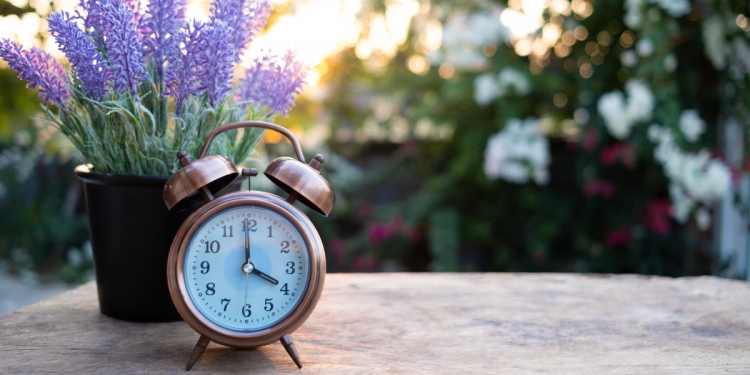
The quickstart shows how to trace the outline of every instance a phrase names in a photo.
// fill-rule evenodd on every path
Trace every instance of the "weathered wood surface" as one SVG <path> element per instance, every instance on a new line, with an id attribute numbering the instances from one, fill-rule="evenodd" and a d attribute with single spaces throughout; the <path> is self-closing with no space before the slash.
<path id="1" fill-rule="evenodd" d="M 637 276 L 594 276 L 563 274 L 328 274 L 325 290 L 316 311 L 293 336 L 305 367 L 298 371 L 279 343 L 253 350 L 235 350 L 212 343 L 192 371 L 196 373 L 319 373 L 323 374 L 350 373 L 436 373 L 661 374 L 750 374 L 750 286 L 746 283 L 709 277 L 675 279 Z M 105 374 L 156 373 L 185 374 L 184 366 L 199 336 L 184 323 L 139 324 L 114 320 L 100 314 L 93 282 L 0 318 L 0 373 L 101 373 Z"/>

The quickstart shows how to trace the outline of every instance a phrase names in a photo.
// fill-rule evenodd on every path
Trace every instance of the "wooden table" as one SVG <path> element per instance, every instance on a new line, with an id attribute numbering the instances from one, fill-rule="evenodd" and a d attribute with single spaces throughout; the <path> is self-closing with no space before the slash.
<path id="1" fill-rule="evenodd" d="M 279 343 L 254 350 L 235 350 L 212 343 L 193 369 L 193 373 L 322 373 L 425 374 L 444 373 L 697 374 L 750 374 L 750 284 L 710 277 L 672 279 L 656 277 L 559 274 L 329 274 L 321 301 L 312 316 L 293 336 L 305 367 L 298 371 Z M 129 323 L 108 318 L 98 312 L 95 284 L 91 283 L 0 318 L 0 372 L 4 374 L 25 373 L 101 373 L 105 374 L 158 373 L 185 374 L 184 367 L 198 337 L 185 323 Z"/>

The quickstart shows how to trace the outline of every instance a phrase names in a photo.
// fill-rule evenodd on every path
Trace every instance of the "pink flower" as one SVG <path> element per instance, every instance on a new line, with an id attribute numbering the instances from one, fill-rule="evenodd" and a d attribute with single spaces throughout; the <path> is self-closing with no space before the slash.
<path id="1" fill-rule="evenodd" d="M 352 271 L 357 272 L 371 272 L 377 270 L 377 259 L 367 253 L 366 255 L 362 255 L 355 257 L 352 263 Z"/>
<path id="2" fill-rule="evenodd" d="M 603 164 L 608 166 L 614 164 L 619 160 L 623 166 L 629 169 L 633 169 L 635 165 L 635 147 L 629 143 L 616 143 L 608 146 L 601 152 L 600 159 Z"/>
<path id="3" fill-rule="evenodd" d="M 581 143 L 584 150 L 588 153 L 593 153 L 598 144 L 600 138 L 599 131 L 593 128 L 589 128 L 591 129 L 587 130 Z"/>
<path id="4" fill-rule="evenodd" d="M 368 226 L 367 232 L 368 230 L 368 238 L 371 244 L 377 245 L 393 236 L 388 227 L 380 223 L 373 223 Z"/>
<path id="5" fill-rule="evenodd" d="M 590 181 L 584 185 L 583 189 L 583 194 L 587 197 L 594 197 L 598 195 L 602 196 L 606 199 L 611 199 L 615 195 L 616 189 L 613 183 L 605 180 L 595 180 Z"/>
<path id="6" fill-rule="evenodd" d="M 369 218 L 371 214 L 372 210 L 372 206 L 370 204 L 364 203 L 358 207 L 357 213 L 359 218 L 363 220 L 365 220 Z"/>
<path id="7" fill-rule="evenodd" d="M 669 201 L 665 199 L 660 199 L 649 202 L 647 206 L 647 212 L 643 220 L 645 225 L 653 232 L 659 234 L 668 234 L 670 231 L 671 223 L 670 219 L 671 205 Z"/>
<path id="8" fill-rule="evenodd" d="M 605 236 L 605 242 L 611 247 L 617 247 L 624 246 L 629 244 L 631 235 L 629 227 L 623 225 L 623 227 L 615 231 L 608 232 Z"/>
<path id="9" fill-rule="evenodd" d="M 727 165 L 729 169 L 732 185 L 735 187 L 739 187 L 741 175 L 740 176 L 740 171 L 733 165 Z"/>
<path id="10" fill-rule="evenodd" d="M 587 197 L 593 197 L 599 194 L 600 190 L 600 181 L 598 180 L 592 180 L 590 181 L 584 185 L 583 190 L 583 194 Z"/>
<path id="11" fill-rule="evenodd" d="M 624 167 L 632 170 L 635 166 L 635 147 L 630 143 L 622 144 L 620 151 L 620 160 Z"/>
<path id="12" fill-rule="evenodd" d="M 392 217 L 391 220 L 388 225 L 388 229 L 391 234 L 392 235 L 400 232 L 405 229 L 406 229 L 403 218 L 399 215 L 397 214 Z"/>
<path id="13" fill-rule="evenodd" d="M 409 232 L 408 235 L 408 239 L 412 244 L 419 243 L 422 239 L 422 234 L 420 230 L 416 228 L 412 228 Z"/>
<path id="14" fill-rule="evenodd" d="M 614 196 L 615 192 L 615 187 L 613 183 L 606 181 L 601 181 L 600 184 L 600 191 L 602 196 L 607 199 L 611 199 Z"/>
<path id="15" fill-rule="evenodd" d="M 335 237 L 331 239 L 331 241 L 329 247 L 332 253 L 336 259 L 342 259 L 344 256 L 344 246 L 343 241 L 340 237 Z"/>
<path id="16" fill-rule="evenodd" d="M 614 164 L 619 153 L 619 144 L 615 144 L 607 146 L 603 149 L 600 155 L 600 159 L 603 164 L 608 166 Z"/>

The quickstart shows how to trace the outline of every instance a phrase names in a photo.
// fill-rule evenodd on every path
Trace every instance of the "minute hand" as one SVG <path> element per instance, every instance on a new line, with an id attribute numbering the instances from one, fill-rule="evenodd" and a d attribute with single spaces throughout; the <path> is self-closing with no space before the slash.
<path id="1" fill-rule="evenodd" d="M 246 262 L 250 262 L 250 248 L 249 227 L 249 222 L 247 218 L 244 221 L 245 242 L 245 260 Z"/>
<path id="2" fill-rule="evenodd" d="M 278 285 L 279 282 L 276 279 L 265 273 L 260 271 L 256 268 L 254 268 L 252 272 L 252 273 L 257 275 L 262 278 L 270 282 L 275 285 Z"/>

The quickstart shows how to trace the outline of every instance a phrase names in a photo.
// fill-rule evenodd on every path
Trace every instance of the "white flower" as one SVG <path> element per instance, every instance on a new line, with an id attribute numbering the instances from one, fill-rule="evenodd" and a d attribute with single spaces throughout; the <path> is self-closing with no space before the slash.
<path id="1" fill-rule="evenodd" d="M 484 171 L 487 176 L 494 179 L 500 177 L 503 166 L 503 162 L 506 158 L 507 152 L 506 148 L 504 147 L 505 143 L 502 134 L 498 133 L 492 136 L 491 136 L 485 149 L 484 162 Z"/>
<path id="2" fill-rule="evenodd" d="M 727 165 L 720 161 L 716 160 L 711 160 L 703 176 L 701 193 L 703 193 L 697 197 L 702 199 L 705 201 L 720 199 L 731 186 L 731 173 Z"/>
<path id="3" fill-rule="evenodd" d="M 589 119 L 589 112 L 584 108 L 577 108 L 574 112 L 574 121 L 580 125 L 583 125 L 587 123 Z"/>
<path id="4" fill-rule="evenodd" d="M 697 153 L 684 153 L 677 145 L 671 131 L 653 123 L 648 130 L 649 139 L 656 140 L 657 146 L 654 151 L 654 159 L 663 166 L 665 175 L 670 181 L 669 190 L 672 203 L 672 217 L 684 224 L 697 204 L 708 207 L 723 196 L 731 184 L 731 174 L 729 169 L 722 161 L 711 159 L 709 150 L 704 149 Z M 705 221 L 704 217 L 699 219 Z M 705 223 L 698 223 L 699 226 Z"/>
<path id="5" fill-rule="evenodd" d="M 654 45 L 652 40 L 648 38 L 645 38 L 638 41 L 635 46 L 636 50 L 640 56 L 647 57 L 651 55 L 654 51 Z"/>
<path id="6" fill-rule="evenodd" d="M 655 105 L 655 98 L 649 89 L 647 84 L 639 81 L 629 80 L 624 87 L 629 97 L 627 103 L 626 110 L 631 120 L 639 122 L 640 121 L 646 121 L 650 119 Z"/>
<path id="7" fill-rule="evenodd" d="M 687 0 L 651 0 L 652 3 L 656 2 L 663 9 L 672 17 L 677 18 L 681 17 L 685 15 L 690 12 L 691 8 L 691 3 Z"/>
<path id="8" fill-rule="evenodd" d="M 78 249 L 72 248 L 68 250 L 67 255 L 68 264 L 74 267 L 76 267 L 80 266 L 83 262 L 83 258 L 82 253 Z"/>
<path id="9" fill-rule="evenodd" d="M 709 229 L 711 222 L 711 216 L 709 212 L 703 207 L 699 207 L 694 214 L 695 221 L 698 228 L 703 231 Z"/>
<path id="10" fill-rule="evenodd" d="M 625 88 L 628 98 L 626 102 L 622 93 L 618 91 L 605 94 L 600 97 L 598 104 L 598 108 L 599 112 L 605 120 L 605 124 L 609 132 L 615 137 L 622 140 L 629 135 L 635 123 L 650 120 L 655 104 L 655 100 L 647 85 L 639 81 L 632 80 L 627 82 Z"/>
<path id="11" fill-rule="evenodd" d="M 647 131 L 647 136 L 650 141 L 654 143 L 657 143 L 661 138 L 662 133 L 662 129 L 660 125 L 655 123 L 654 123 L 649 126 L 649 127 Z"/>
<path id="12" fill-rule="evenodd" d="M 613 136 L 619 139 L 622 139 L 628 136 L 630 132 L 631 124 L 625 113 L 625 101 L 622 93 L 617 91 L 601 95 L 598 104 L 598 110 L 604 119 L 608 130 Z"/>
<path id="13" fill-rule="evenodd" d="M 670 54 L 665 58 L 664 63 L 664 69 L 668 72 L 674 72 L 678 66 L 678 62 L 677 58 L 674 54 Z"/>
<path id="14" fill-rule="evenodd" d="M 725 32 L 721 17 L 718 15 L 712 15 L 702 22 L 702 32 L 703 40 L 707 55 L 716 69 L 723 70 L 726 66 L 726 60 L 729 53 L 729 49 L 726 42 L 725 36 Z"/>
<path id="15" fill-rule="evenodd" d="M 643 15 L 645 0 L 626 0 L 624 5 L 626 12 L 624 19 L 625 24 L 630 28 L 635 29 L 639 28 L 643 20 Z"/>
<path id="16" fill-rule="evenodd" d="M 732 46 L 734 50 L 734 56 L 736 61 L 744 74 L 750 72 L 750 47 L 747 41 L 743 38 L 734 38 Z"/>
<path id="17" fill-rule="evenodd" d="M 550 163 L 549 142 L 539 131 L 539 121 L 531 117 L 525 120 L 510 119 L 503 130 L 490 137 L 485 151 L 484 170 L 488 177 L 494 179 L 501 179 L 515 183 L 524 183 L 531 180 L 540 185 L 548 183 L 549 177 L 548 167 Z"/>
<path id="18" fill-rule="evenodd" d="M 544 169 L 546 170 L 539 170 L 535 172 L 534 180 L 537 185 L 546 185 L 549 181 L 549 174 L 548 170 Z"/>
<path id="19" fill-rule="evenodd" d="M 474 99 L 477 104 L 484 105 L 488 104 L 501 95 L 500 87 L 494 75 L 489 73 L 485 73 L 476 77 L 474 81 Z"/>
<path id="20" fill-rule="evenodd" d="M 527 78 L 524 74 L 517 70 L 512 68 L 503 68 L 498 75 L 498 83 L 503 89 L 511 87 L 515 90 L 516 94 L 523 96 L 528 94 L 531 90 L 531 86 Z"/>
<path id="21" fill-rule="evenodd" d="M 443 27 L 443 37 L 441 51 L 430 58 L 436 64 L 448 63 L 457 70 L 476 71 L 485 69 L 489 66 L 489 62 L 482 52 L 482 48 L 485 44 L 504 40 L 509 37 L 509 31 L 500 21 L 501 8 L 492 6 L 488 11 L 469 15 L 460 13 L 450 17 Z"/>
<path id="22" fill-rule="evenodd" d="M 637 64 L 638 60 L 636 53 L 632 50 L 629 49 L 621 53 L 620 58 L 622 64 L 626 67 L 631 68 L 635 66 Z"/>
<path id="23" fill-rule="evenodd" d="M 672 203 L 672 215 L 679 223 L 686 223 L 695 204 L 695 203 L 677 184 L 670 184 L 669 189 L 670 199 Z"/>
<path id="24" fill-rule="evenodd" d="M 531 90 L 531 86 L 526 76 L 517 70 L 512 68 L 503 68 L 497 76 L 487 73 L 477 76 L 474 81 L 474 98 L 475 102 L 481 105 L 485 105 L 490 103 L 496 98 L 505 96 L 509 88 L 512 88 L 517 95 L 523 96 L 528 94 Z"/>
<path id="25" fill-rule="evenodd" d="M 703 133 L 706 127 L 705 123 L 700 117 L 697 110 L 692 109 L 690 110 L 685 110 L 680 114 L 679 126 L 686 140 L 690 142 L 696 142 Z"/>

